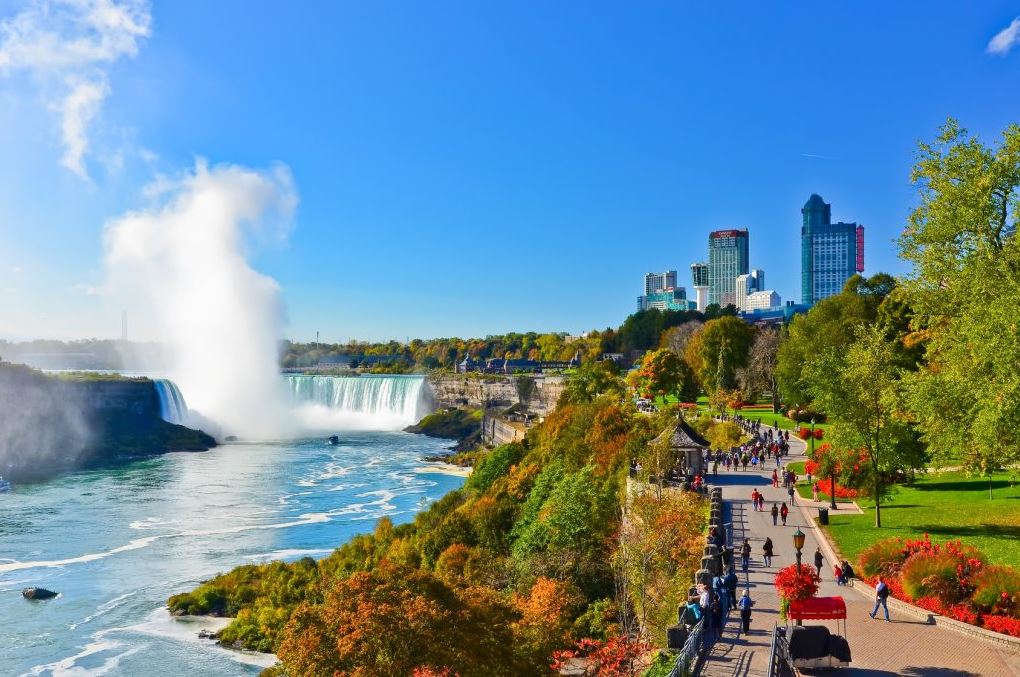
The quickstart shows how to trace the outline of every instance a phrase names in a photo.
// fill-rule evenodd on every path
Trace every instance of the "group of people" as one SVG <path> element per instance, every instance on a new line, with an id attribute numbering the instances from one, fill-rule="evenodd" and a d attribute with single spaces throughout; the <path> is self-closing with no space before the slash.
<path id="1" fill-rule="evenodd" d="M 751 618 L 751 610 L 754 604 L 750 597 L 750 589 L 745 589 L 741 597 L 737 599 L 738 577 L 731 565 L 725 575 L 720 574 L 712 578 L 711 587 L 700 583 L 696 588 L 697 594 L 688 601 L 687 608 L 692 622 L 705 618 L 707 634 L 711 641 L 720 638 L 730 609 L 735 608 L 739 611 L 740 619 L 737 635 L 749 633 Z"/>

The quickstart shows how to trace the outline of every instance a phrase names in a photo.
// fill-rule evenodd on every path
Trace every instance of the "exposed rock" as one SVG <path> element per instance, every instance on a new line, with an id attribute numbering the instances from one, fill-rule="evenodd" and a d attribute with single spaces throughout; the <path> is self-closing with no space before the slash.
<path id="1" fill-rule="evenodd" d="M 44 600 L 56 597 L 58 593 L 44 588 L 32 587 L 23 589 L 22 593 L 24 598 L 32 600 Z"/>

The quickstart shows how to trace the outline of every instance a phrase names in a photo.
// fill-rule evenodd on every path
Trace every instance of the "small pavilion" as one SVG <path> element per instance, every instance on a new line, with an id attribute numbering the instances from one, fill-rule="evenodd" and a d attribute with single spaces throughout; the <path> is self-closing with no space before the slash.
<path id="1" fill-rule="evenodd" d="M 699 474 L 704 477 L 707 470 L 705 459 L 705 452 L 710 448 L 710 443 L 687 424 L 681 415 L 678 419 L 676 424 L 666 429 L 652 444 L 662 444 L 668 437 L 669 447 L 679 461 L 681 474 L 691 477 Z"/>

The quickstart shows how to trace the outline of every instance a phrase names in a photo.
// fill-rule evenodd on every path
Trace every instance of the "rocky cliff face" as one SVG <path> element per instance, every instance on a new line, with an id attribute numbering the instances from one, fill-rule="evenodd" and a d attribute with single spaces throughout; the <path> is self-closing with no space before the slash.
<path id="1" fill-rule="evenodd" d="M 160 415 L 159 399 L 152 382 L 147 379 L 56 377 L 19 365 L 0 363 L 0 473 L 17 481 L 44 477 L 60 471 L 127 457 L 149 455 L 174 450 L 204 450 L 215 446 L 215 441 L 204 433 L 163 421 Z"/>
<path id="2" fill-rule="evenodd" d="M 471 374 L 453 374 L 428 377 L 439 407 L 469 407 L 478 408 L 507 407 L 520 403 L 536 414 L 545 415 L 554 409 L 565 384 L 565 377 L 536 375 L 492 376 L 479 376 Z"/>

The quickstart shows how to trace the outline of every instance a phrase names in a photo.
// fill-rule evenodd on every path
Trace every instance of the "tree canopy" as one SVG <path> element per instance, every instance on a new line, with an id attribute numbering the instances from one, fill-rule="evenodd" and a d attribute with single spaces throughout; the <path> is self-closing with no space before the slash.
<path id="1" fill-rule="evenodd" d="M 912 312 L 912 328 L 924 338 L 924 365 L 910 382 L 910 403 L 925 441 L 938 459 L 962 458 L 969 466 L 984 469 L 1020 462 L 1020 335 L 1017 313 L 1020 308 L 1020 247 L 1015 236 L 1020 208 L 1020 125 L 1009 125 L 996 146 L 985 145 L 950 118 L 932 143 L 921 143 L 912 176 L 921 199 L 899 241 L 901 254 L 914 268 L 904 281 L 904 297 Z"/>

